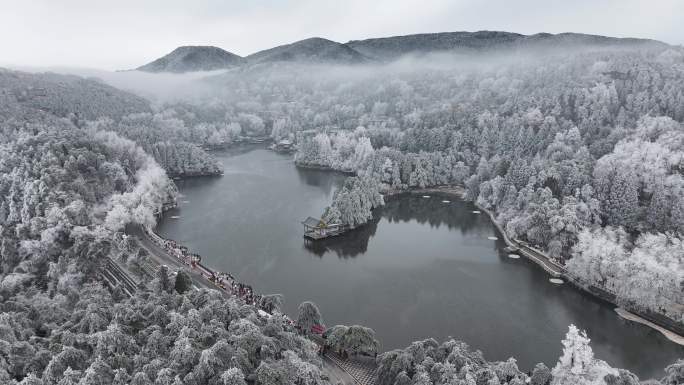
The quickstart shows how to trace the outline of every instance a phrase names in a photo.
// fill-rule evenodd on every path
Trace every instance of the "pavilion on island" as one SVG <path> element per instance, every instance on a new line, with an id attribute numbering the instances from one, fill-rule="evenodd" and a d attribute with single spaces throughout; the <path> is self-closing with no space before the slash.
<path id="1" fill-rule="evenodd" d="M 327 224 L 324 220 L 311 217 L 307 217 L 304 221 L 300 222 L 304 225 L 304 236 L 311 239 L 315 240 L 325 238 L 331 236 L 339 235 L 345 231 L 346 227 L 340 224 Z"/>

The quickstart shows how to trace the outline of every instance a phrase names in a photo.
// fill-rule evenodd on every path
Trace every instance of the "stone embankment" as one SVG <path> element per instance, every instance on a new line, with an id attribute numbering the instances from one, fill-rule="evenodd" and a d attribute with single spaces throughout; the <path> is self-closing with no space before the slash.
<path id="1" fill-rule="evenodd" d="M 660 332 L 668 339 L 684 346 L 684 325 L 662 314 L 641 310 L 625 304 L 620 305 L 620 301 L 616 294 L 605 289 L 594 285 L 569 272 L 560 262 L 522 241 L 510 238 L 491 212 L 485 208 L 476 204 L 479 209 L 487 214 L 498 230 L 511 251 L 516 251 L 538 265 L 555 278 L 561 278 L 581 290 L 616 306 L 616 312 L 625 319 L 646 325 Z M 624 309 L 617 306 L 622 306 L 627 309 Z"/>

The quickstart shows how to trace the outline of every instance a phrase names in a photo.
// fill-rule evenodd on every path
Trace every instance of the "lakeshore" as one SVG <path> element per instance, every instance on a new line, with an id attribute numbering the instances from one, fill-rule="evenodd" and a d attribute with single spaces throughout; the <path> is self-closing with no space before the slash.
<path id="1" fill-rule="evenodd" d="M 481 211 L 486 213 L 502 235 L 504 240 L 508 246 L 514 248 L 547 272 L 550 275 L 555 278 L 561 278 L 570 283 L 576 288 L 590 294 L 615 306 L 615 310 L 622 318 L 632 321 L 640 323 L 660 332 L 673 342 L 684 346 L 684 336 L 682 336 L 684 330 L 684 326 L 666 316 L 657 313 L 647 314 L 635 309 L 630 309 L 631 311 L 620 308 L 616 300 L 616 295 L 604 289 L 583 282 L 580 278 L 572 275 L 559 263 L 541 251 L 524 244 L 520 241 L 510 239 L 504 230 L 489 210 L 476 203 L 475 204 Z"/>
<path id="2" fill-rule="evenodd" d="M 294 166 L 300 169 L 313 170 L 330 172 L 342 174 L 351 176 L 355 176 L 356 172 L 352 170 L 340 170 L 332 168 L 328 166 L 304 163 L 295 161 Z"/>
<path id="3" fill-rule="evenodd" d="M 658 331 L 671 341 L 680 345 L 684 346 L 684 337 L 660 326 L 639 316 L 619 307 L 614 310 L 619 316 L 627 320 L 643 324 L 652 328 Z"/>
<path id="4" fill-rule="evenodd" d="M 318 305 L 328 326 L 336 324 L 361 324 L 375 329 L 383 351 L 406 346 L 413 341 L 431 337 L 442 340 L 452 335 L 487 353 L 487 359 L 500 360 L 515 356 L 521 368 L 530 369 L 539 361 L 553 365 L 558 354 L 559 342 L 571 323 L 586 330 L 590 336 L 601 336 L 591 342 L 597 357 L 635 372 L 643 378 L 656 375 L 666 364 L 683 355 L 680 347 L 651 329 L 616 317 L 614 306 L 568 284 L 556 285 L 549 283 L 549 275 L 534 265 L 509 258 L 504 238 L 486 215 L 470 202 L 459 199 L 463 190 L 456 186 L 397 192 L 387 199 L 387 204 L 375 210 L 373 220 L 343 235 L 306 244 L 302 238 L 300 220 L 313 212 L 321 212 L 330 203 L 333 193 L 345 180 L 341 174 L 292 167 L 292 157 L 257 148 L 247 151 L 239 149 L 214 153 L 229 171 L 221 178 L 193 178 L 177 182 L 185 201 L 164 215 L 157 230 L 164 238 L 176 240 L 202 256 L 202 263 L 216 270 L 232 272 L 239 281 L 252 285 L 257 293 L 282 293 L 285 298 L 284 311 L 294 315 L 299 302 L 309 299 Z M 631 354 L 636 348 L 653 358 L 647 362 L 637 360 Z"/>
<path id="5" fill-rule="evenodd" d="M 601 288 L 587 283 L 567 272 L 561 263 L 523 241 L 511 239 L 491 211 L 475 202 L 472 203 L 481 211 L 486 214 L 499 233 L 511 252 L 520 254 L 541 268 L 552 277 L 551 279 L 560 283 L 568 283 L 577 289 L 609 303 L 613 306 L 618 307 L 616 295 Z M 645 322 L 640 323 L 653 329 L 659 331 L 663 330 L 667 332 L 668 339 L 679 344 L 684 338 L 684 325 L 664 315 L 651 312 L 646 313 L 637 309 L 629 309 L 633 317 L 629 318 L 622 317 L 629 320 L 639 322 L 631 318 L 637 317 Z M 466 192 L 464 187 L 456 185 L 443 185 L 430 187 L 389 190 L 382 193 L 386 201 L 409 195 L 436 195 L 464 200 Z M 303 164 L 295 162 L 297 168 L 336 172 L 348 175 L 357 175 L 352 171 L 341 171 L 326 167 Z M 313 238 L 314 242 L 331 237 L 337 237 L 356 230 L 364 225 L 353 228 L 348 227 L 324 236 Z"/>
<path id="6" fill-rule="evenodd" d="M 619 307 L 614 294 L 597 287 L 589 285 L 567 272 L 561 264 L 541 251 L 515 239 L 511 239 L 490 210 L 474 202 L 475 206 L 482 212 L 486 214 L 497 229 L 510 251 L 521 254 L 541 268 L 555 279 L 561 278 L 570 283 L 576 288 L 590 294 L 615 306 L 615 311 L 624 319 L 645 325 L 661 333 L 672 342 L 684 346 L 684 326 L 661 314 L 647 314 L 635 309 L 626 310 Z M 465 199 L 465 189 L 460 186 L 436 186 L 436 187 L 401 190 L 392 190 L 383 195 L 392 199 L 408 194 L 418 195 L 429 194 L 436 194 L 457 199 Z"/>

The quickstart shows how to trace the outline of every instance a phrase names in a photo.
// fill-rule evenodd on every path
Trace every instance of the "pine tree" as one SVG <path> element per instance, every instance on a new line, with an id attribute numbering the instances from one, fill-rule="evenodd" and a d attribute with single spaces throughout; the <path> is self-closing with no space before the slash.
<path id="1" fill-rule="evenodd" d="M 170 292 L 174 288 L 171 282 L 169 275 L 170 275 L 169 270 L 167 265 L 161 265 L 157 271 L 157 275 L 156 279 L 157 279 L 158 290 L 162 292 Z"/>
<path id="2" fill-rule="evenodd" d="M 586 385 L 598 383 L 603 383 L 602 379 L 607 375 L 619 375 L 618 371 L 609 367 L 605 362 L 595 359 L 591 348 L 589 345 L 590 340 L 584 331 L 580 332 L 578 328 L 571 324 L 565 338 L 562 342 L 563 346 L 563 352 L 557 364 L 552 371 L 553 378 L 552 385 Z"/>
<path id="3" fill-rule="evenodd" d="M 662 181 L 658 181 L 653 187 L 654 190 L 651 199 L 646 215 L 646 220 L 652 230 L 663 232 L 669 230 L 671 225 L 670 214 L 670 207 L 673 202 L 667 194 L 667 192 Z"/>
<path id="4" fill-rule="evenodd" d="M 591 368 L 594 363 L 593 351 L 589 345 L 590 340 L 584 331 L 580 332 L 576 326 L 570 324 L 569 330 L 565 338 L 562 342 L 563 346 L 563 353 L 554 369 L 554 377 L 566 373 L 573 375 L 580 376 L 587 373 Z"/>
<path id="5" fill-rule="evenodd" d="M 632 229 L 636 228 L 639 208 L 638 194 L 635 174 L 629 170 L 617 170 L 615 177 L 611 185 L 610 190 L 606 204 L 607 208 L 608 223 Z"/>

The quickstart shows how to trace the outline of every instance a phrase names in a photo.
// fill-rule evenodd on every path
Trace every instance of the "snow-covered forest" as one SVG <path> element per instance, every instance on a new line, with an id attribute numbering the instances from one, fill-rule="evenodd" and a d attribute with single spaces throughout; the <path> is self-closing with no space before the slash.
<path id="1" fill-rule="evenodd" d="M 427 60 L 408 60 L 386 65 L 342 67 L 295 65 L 265 65 L 231 71 L 204 81 L 202 97 L 182 102 L 143 99 L 95 81 L 68 76 L 0 71 L 0 382 L 10 384 L 326 384 L 314 344 L 279 316 L 264 316 L 254 307 L 210 290 L 176 290 L 164 268 L 131 298 L 118 290 L 108 290 L 99 276 L 109 259 L 143 275 L 146 252 L 122 235 L 126 224 L 152 225 L 163 206 L 176 200 L 176 188 L 169 176 L 215 175 L 222 170 L 206 149 L 227 146 L 244 138 L 270 135 L 274 140 L 289 139 L 297 143 L 297 164 L 355 173 L 334 196 L 324 219 L 357 227 L 372 218 L 372 209 L 384 203 L 380 192 L 441 185 L 464 185 L 469 199 L 493 211 L 510 236 L 528 241 L 563 261 L 571 273 L 618 294 L 622 300 L 684 322 L 684 257 L 681 252 L 684 232 L 684 52 L 655 46 L 581 51 L 543 56 L 477 56 L 469 59 L 438 56 Z M 639 384 L 635 375 L 593 358 L 588 337 L 571 325 L 556 367 L 537 366 L 530 375 L 518 369 L 514 359 L 492 363 L 460 341 L 423 341 L 378 356 L 378 384 L 525 384 L 529 377 L 532 384 Z M 359 326 L 334 328 L 336 344 L 361 351 L 378 347 L 372 333 Z M 667 367 L 661 384 L 674 385 L 684 380 L 684 360 Z M 306 304 L 300 314 L 300 323 L 320 322 L 320 315 Z"/>
<path id="2" fill-rule="evenodd" d="M 642 382 L 633 374 L 626 370 L 613 368 L 605 362 L 595 358 L 590 344 L 590 340 L 585 333 L 570 324 L 568 333 L 562 342 L 563 348 L 561 357 L 552 369 L 542 363 L 538 364 L 528 373 L 521 372 L 513 358 L 499 362 L 487 362 L 480 351 L 474 351 L 465 343 L 451 339 L 440 344 L 432 339 L 413 342 L 408 348 L 393 350 L 378 357 L 378 385 L 405 385 L 450 384 L 467 385 L 476 384 L 543 385 L 612 384 L 634 385 L 645 384 L 678 384 L 683 379 L 684 359 L 665 368 L 666 375 L 661 382 L 654 380 Z"/>
<path id="3" fill-rule="evenodd" d="M 351 177 L 346 179 L 344 185 L 338 190 L 335 193 L 331 204 L 323 215 L 323 219 L 328 223 L 346 224 L 354 227 L 367 223 L 372 217 L 372 209 L 385 203 L 380 191 L 380 185 L 375 179 L 367 177 Z"/>
<path id="4" fill-rule="evenodd" d="M 3 91 L 0 115 L 19 122 L 24 119 L 41 121 L 39 117 L 47 113 L 67 120 L 79 128 L 90 127 L 94 129 L 112 131 L 137 143 L 160 164 L 172 176 L 214 175 L 221 173 L 221 167 L 201 146 L 221 145 L 236 136 L 234 127 L 220 126 L 210 123 L 199 124 L 192 126 L 194 122 L 190 120 L 182 121 L 174 116 L 175 111 L 165 111 L 155 108 L 145 99 L 116 89 L 98 81 L 84 79 L 80 77 L 54 74 L 30 74 L 0 69 L 0 86 Z M 31 109 L 24 112 L 18 106 Z"/>
<path id="5" fill-rule="evenodd" d="M 232 86 L 222 98 L 233 102 L 237 111 L 270 117 L 273 139 L 290 138 L 298 143 L 297 164 L 339 170 L 376 180 L 381 191 L 451 184 L 465 186 L 468 198 L 493 211 L 509 236 L 527 241 L 567 264 L 569 271 L 585 281 L 617 292 L 620 300 L 638 308 L 660 312 L 680 322 L 684 319 L 684 261 L 680 250 L 684 221 L 684 125 L 684 55 L 680 49 L 657 47 L 622 48 L 618 49 L 591 49 L 543 55 L 496 56 L 483 54 L 479 57 L 405 61 L 383 66 L 305 68 L 289 65 L 224 75 L 215 80 Z M 369 218 L 368 208 L 381 203 L 361 195 L 340 192 L 325 215 L 359 225 L 359 218 Z M 617 249 L 615 253 L 599 252 L 606 247 Z M 337 214 L 342 206 L 353 212 Z M 658 276 L 658 288 L 650 283 Z"/>
<path id="6" fill-rule="evenodd" d="M 118 286 L 110 291 L 100 277 L 110 259 L 134 272 L 146 261 L 145 253 L 121 233 L 125 224 L 153 225 L 158 211 L 176 199 L 176 189 L 164 170 L 136 143 L 104 128 L 101 121 L 82 124 L 72 119 L 75 112 L 93 107 L 107 111 L 108 97 L 78 99 L 80 87 L 75 87 L 74 105 L 62 105 L 68 116 L 62 117 L 52 111 L 32 106 L 2 88 L 0 118 L 0 290 L 0 384 L 243 384 L 247 381 L 265 384 L 287 383 L 324 384 L 314 343 L 298 334 L 282 317 L 262 316 L 255 307 L 204 289 L 184 292 L 183 285 L 174 285 L 167 269 L 161 269 L 130 299 Z M 32 78 L 24 74 L 5 72 L 3 76 Z M 104 113 L 112 125 L 120 117 Z M 134 96 L 121 93 L 120 97 L 135 100 Z"/>

